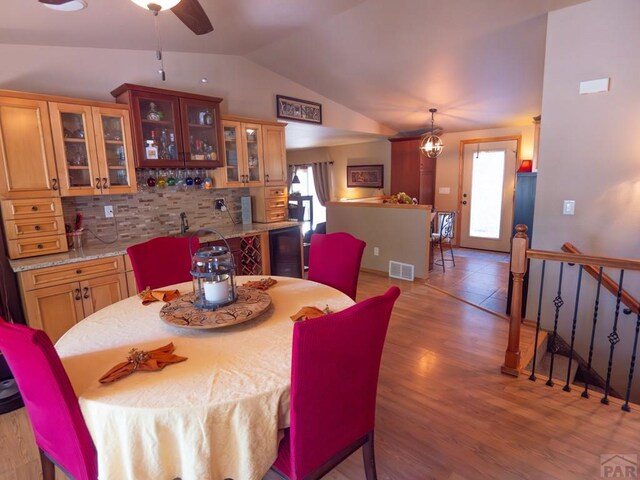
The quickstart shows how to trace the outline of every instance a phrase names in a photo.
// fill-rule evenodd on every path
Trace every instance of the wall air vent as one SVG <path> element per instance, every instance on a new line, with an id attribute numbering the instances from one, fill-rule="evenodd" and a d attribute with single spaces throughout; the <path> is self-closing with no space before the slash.
<path id="1" fill-rule="evenodd" d="M 415 280 L 414 279 L 414 265 L 408 264 L 403 263 L 395 261 L 389 261 L 389 277 L 394 278 L 411 281 Z"/>

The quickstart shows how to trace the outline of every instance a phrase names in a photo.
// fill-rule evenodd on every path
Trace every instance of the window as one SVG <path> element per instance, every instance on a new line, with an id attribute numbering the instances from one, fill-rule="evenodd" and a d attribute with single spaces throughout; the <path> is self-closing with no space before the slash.
<path id="1" fill-rule="evenodd" d="M 299 184 L 292 184 L 291 187 L 290 195 L 298 193 L 303 196 L 313 196 L 313 225 L 310 221 L 310 212 L 305 210 L 304 217 L 305 223 L 303 227 L 303 233 L 314 228 L 319 223 L 326 222 L 326 208 L 319 203 L 316 193 L 313 177 L 313 171 L 311 166 L 304 165 L 302 166 L 297 166 L 296 173 L 300 182 Z"/>

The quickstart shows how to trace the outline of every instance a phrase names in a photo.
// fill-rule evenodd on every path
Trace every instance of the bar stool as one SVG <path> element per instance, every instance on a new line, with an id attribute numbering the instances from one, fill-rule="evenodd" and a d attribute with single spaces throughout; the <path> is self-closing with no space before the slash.
<path id="1" fill-rule="evenodd" d="M 433 247 L 439 249 L 441 259 L 439 262 L 434 259 L 434 264 L 441 266 L 445 272 L 445 262 L 452 262 L 452 265 L 455 266 L 455 261 L 452 246 L 452 240 L 454 237 L 455 212 L 438 212 L 438 222 L 439 228 L 437 232 L 431 234 L 431 242 Z M 445 259 L 443 251 L 443 245 L 449 246 L 448 247 L 451 257 Z"/>

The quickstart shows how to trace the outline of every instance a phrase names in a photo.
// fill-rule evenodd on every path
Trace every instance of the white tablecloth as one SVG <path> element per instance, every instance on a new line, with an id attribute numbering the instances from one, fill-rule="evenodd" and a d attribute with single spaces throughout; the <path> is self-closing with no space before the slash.
<path id="1" fill-rule="evenodd" d="M 138 297 L 131 297 L 101 310 L 83 320 L 66 333 L 56 345 L 80 403 L 81 409 L 98 452 L 100 480 L 143 480 L 180 478 L 184 480 L 221 480 L 228 477 L 237 480 L 261 479 L 277 456 L 278 430 L 289 426 L 289 399 L 292 333 L 293 323 L 288 317 L 307 305 L 340 310 L 354 303 L 347 296 L 329 287 L 312 282 L 276 276 L 278 283 L 267 291 L 274 303 L 266 313 L 243 324 L 212 330 L 192 330 L 171 326 L 160 320 L 161 301 L 144 307 Z M 187 361 L 169 365 L 158 372 L 137 372 L 112 384 L 102 385 L 97 380 L 112 366 L 125 360 L 130 349 L 153 349 L 174 342 L 176 355 L 189 357 Z M 189 282 L 178 286 L 183 293 L 193 290 Z M 259 277 L 238 277 L 238 285 Z"/>

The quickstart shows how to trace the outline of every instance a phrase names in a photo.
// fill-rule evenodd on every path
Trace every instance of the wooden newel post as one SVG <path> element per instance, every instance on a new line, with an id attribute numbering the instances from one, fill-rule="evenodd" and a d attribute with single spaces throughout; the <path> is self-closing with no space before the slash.
<path id="1" fill-rule="evenodd" d="M 505 360 L 501 370 L 506 374 L 518 376 L 521 370 L 520 333 L 520 328 L 522 320 L 521 307 L 522 309 L 522 301 L 523 279 L 527 269 L 526 252 L 528 247 L 527 226 L 520 224 L 516 226 L 516 234 L 512 240 L 511 261 L 511 272 L 513 279 L 512 295 L 511 302 L 509 336 L 507 349 L 505 353 Z"/>

